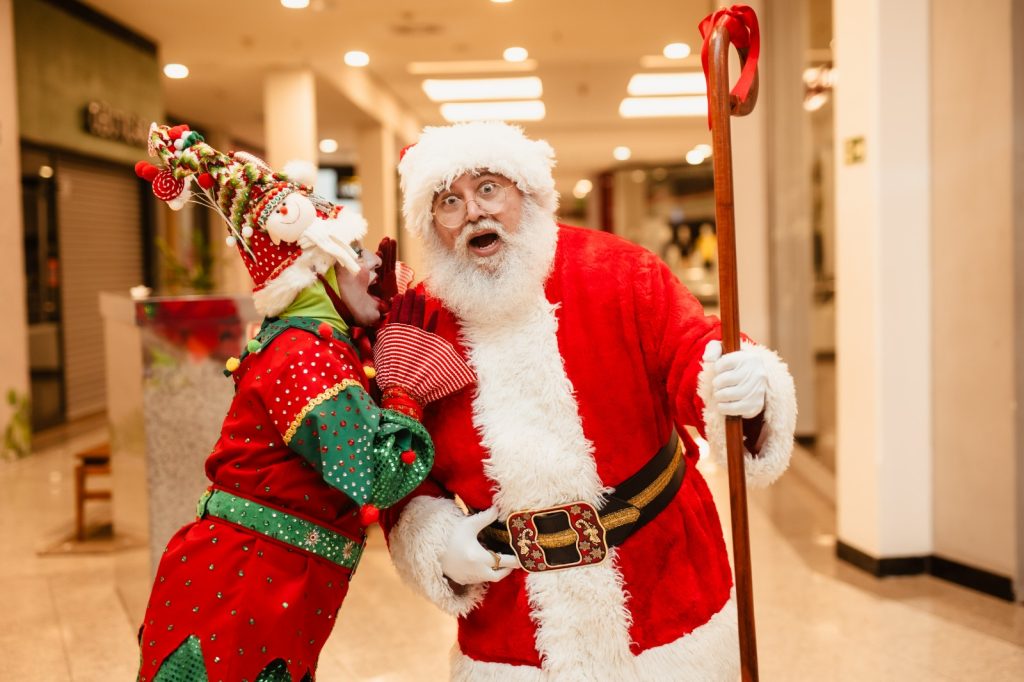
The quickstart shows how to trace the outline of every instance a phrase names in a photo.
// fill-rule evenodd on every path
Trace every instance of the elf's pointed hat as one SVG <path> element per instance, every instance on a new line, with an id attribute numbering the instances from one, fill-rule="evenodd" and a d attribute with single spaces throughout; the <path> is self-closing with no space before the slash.
<path id="1" fill-rule="evenodd" d="M 431 229 L 433 201 L 437 192 L 447 189 L 453 181 L 467 172 L 488 171 L 505 177 L 514 182 L 523 193 L 529 195 L 541 208 L 554 213 L 558 207 L 558 195 L 552 173 L 555 162 L 553 149 L 546 141 L 528 139 L 521 127 L 501 122 L 472 122 L 440 127 L 425 127 L 417 143 L 404 149 L 398 167 L 403 195 L 403 212 L 406 228 L 419 237 Z"/>
<path id="2" fill-rule="evenodd" d="M 183 125 L 170 127 L 153 124 L 150 129 L 148 148 L 151 157 L 159 159 L 159 166 L 143 161 L 136 165 L 136 173 L 152 183 L 154 194 L 176 211 L 191 201 L 211 207 L 224 221 L 228 230 L 227 242 L 237 247 L 255 285 L 253 295 L 258 313 L 273 317 L 286 308 L 298 293 L 315 282 L 318 276 L 338 262 L 350 269 L 358 270 L 358 262 L 349 244 L 365 236 L 366 224 L 360 215 L 350 213 L 314 194 L 311 187 L 290 181 L 285 175 L 274 171 L 262 160 L 244 152 L 224 154 L 209 146 L 200 134 Z"/>

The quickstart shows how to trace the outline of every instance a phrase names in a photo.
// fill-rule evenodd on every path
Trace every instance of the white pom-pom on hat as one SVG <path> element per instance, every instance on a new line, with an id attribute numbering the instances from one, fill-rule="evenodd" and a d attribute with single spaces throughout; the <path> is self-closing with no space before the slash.
<path id="1" fill-rule="evenodd" d="M 528 139 L 521 127 L 501 122 L 470 122 L 440 127 L 426 127 L 417 143 L 406 149 L 398 166 L 403 194 L 403 213 L 407 230 L 420 237 L 431 229 L 433 200 L 437 192 L 449 187 L 454 180 L 467 172 L 488 171 L 505 177 L 514 182 L 523 193 L 529 195 L 541 208 L 554 213 L 558 207 L 558 198 L 552 173 L 555 162 L 553 149 L 546 141 Z"/>

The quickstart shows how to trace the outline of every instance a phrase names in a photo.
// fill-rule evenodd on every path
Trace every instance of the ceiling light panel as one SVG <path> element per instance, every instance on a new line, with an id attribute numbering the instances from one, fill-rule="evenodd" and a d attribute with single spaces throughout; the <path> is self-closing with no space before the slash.
<path id="1" fill-rule="evenodd" d="M 428 79 L 423 81 L 422 87 L 427 96 L 434 102 L 524 99 L 538 99 L 543 93 L 542 82 L 540 78 L 533 76 L 529 77 L 484 79 Z"/>
<path id="2" fill-rule="evenodd" d="M 619 108 L 620 117 L 628 118 L 707 116 L 707 99 L 702 96 L 690 96 L 688 97 L 631 97 L 623 99 Z"/>
<path id="3" fill-rule="evenodd" d="M 523 62 L 529 57 L 528 52 L 525 48 L 516 46 L 507 48 L 503 52 L 503 60 L 510 62 Z"/>
<path id="4" fill-rule="evenodd" d="M 697 71 L 693 72 L 659 73 L 639 73 L 632 76 L 627 87 L 628 94 L 635 97 L 669 95 L 703 95 L 706 91 L 706 83 L 703 72 Z"/>
<path id="5" fill-rule="evenodd" d="M 453 61 L 411 62 L 407 65 L 407 71 L 414 75 L 447 75 L 492 73 L 525 72 L 536 70 L 537 66 L 536 60 L 527 59 L 520 62 L 510 62 L 503 60 L 475 60 Z"/>
<path id="6" fill-rule="evenodd" d="M 441 105 L 441 114 L 449 122 L 484 120 L 527 121 L 542 120 L 545 115 L 545 107 L 543 102 L 539 100 L 529 100 L 525 101 L 487 102 L 470 102 L 446 103 Z"/>

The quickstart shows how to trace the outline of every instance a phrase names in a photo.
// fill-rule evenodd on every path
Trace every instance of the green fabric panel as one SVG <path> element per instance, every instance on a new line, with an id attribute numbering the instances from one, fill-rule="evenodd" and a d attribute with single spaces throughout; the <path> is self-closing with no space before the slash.
<path id="1" fill-rule="evenodd" d="M 349 335 L 349 327 L 342 319 L 330 299 L 324 287 L 323 282 L 317 279 L 314 283 L 299 293 L 294 300 L 279 317 L 283 319 L 295 317 L 303 317 L 312 318 L 329 323 L 333 328 L 345 335 Z M 334 268 L 329 268 L 323 275 L 336 294 L 340 294 Z"/>
<path id="2" fill-rule="evenodd" d="M 370 503 L 382 509 L 393 505 L 411 492 L 426 478 L 433 464 L 434 454 L 432 442 L 426 430 L 418 421 L 396 411 L 379 409 L 362 387 L 347 388 L 309 413 L 290 441 L 290 447 L 309 461 L 318 469 L 327 483 L 343 492 L 359 505 Z M 412 465 L 401 462 L 401 453 L 411 449 L 418 454 Z"/>
<path id="3" fill-rule="evenodd" d="M 240 497 L 223 490 L 206 491 L 200 499 L 197 512 L 200 518 L 208 515 L 226 520 L 237 525 L 247 528 L 323 558 L 354 571 L 360 559 L 363 548 L 362 544 L 326 527 L 292 515 L 283 510 Z"/>
<path id="4" fill-rule="evenodd" d="M 187 638 L 174 652 L 167 657 L 154 677 L 152 682 L 207 682 L 208 679 L 199 640 L 196 636 L 192 635 Z"/>
<path id="5" fill-rule="evenodd" d="M 404 414 L 393 410 L 383 408 L 375 446 L 376 472 L 372 496 L 374 504 L 382 509 L 392 506 L 412 492 L 429 474 L 434 462 L 434 447 L 428 432 L 420 422 Z M 413 450 L 417 456 L 411 466 L 402 462 L 400 456 L 406 450 Z"/>

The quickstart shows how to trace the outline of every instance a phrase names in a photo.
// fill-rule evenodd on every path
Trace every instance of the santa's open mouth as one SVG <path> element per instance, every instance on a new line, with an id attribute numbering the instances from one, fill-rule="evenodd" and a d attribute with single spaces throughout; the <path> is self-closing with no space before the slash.
<path id="1" fill-rule="evenodd" d="M 498 251 L 501 245 L 500 237 L 496 231 L 485 231 L 473 236 L 468 242 L 468 247 L 471 253 L 480 257 L 486 257 L 492 255 Z"/>

